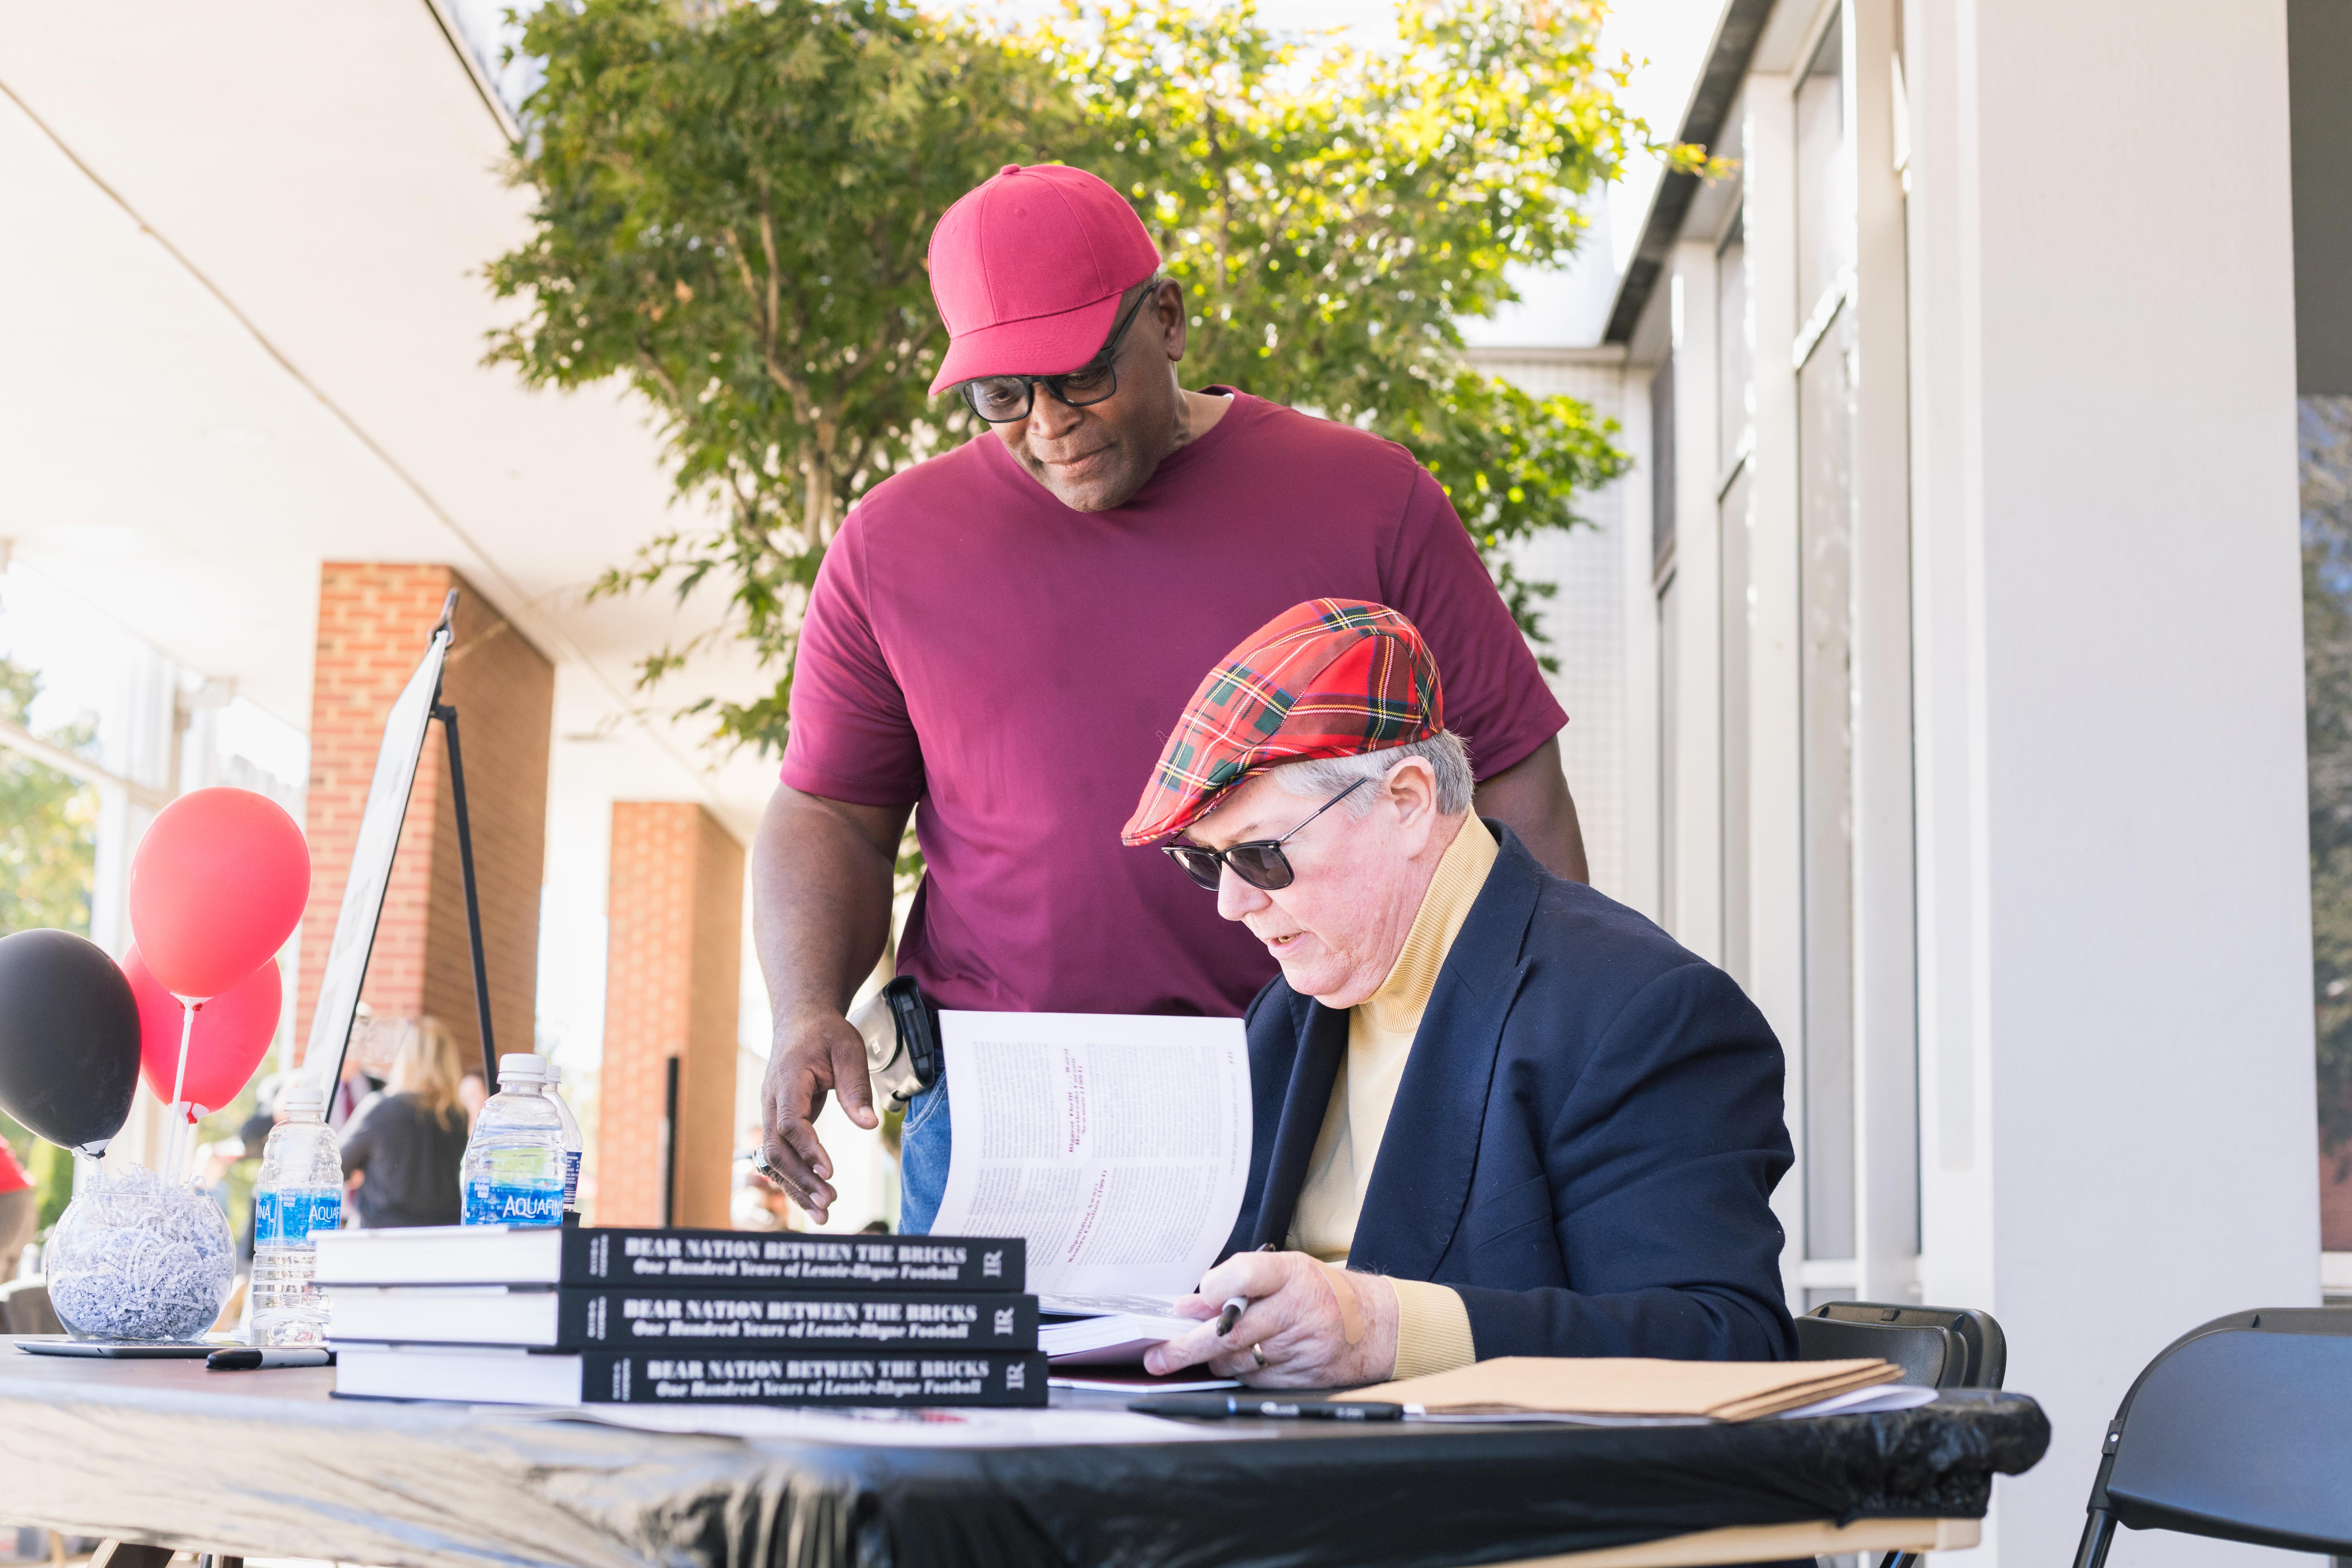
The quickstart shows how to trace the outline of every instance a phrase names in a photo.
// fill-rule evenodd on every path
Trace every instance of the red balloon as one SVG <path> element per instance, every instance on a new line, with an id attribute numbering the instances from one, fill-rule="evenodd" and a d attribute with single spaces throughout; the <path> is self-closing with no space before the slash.
<path id="1" fill-rule="evenodd" d="M 253 973 L 278 952 L 299 923 L 309 894 L 310 862 L 301 830 L 286 812 L 263 795 L 236 787 L 213 787 L 194 792 L 172 802 L 156 816 L 134 852 L 129 887 L 129 914 L 136 942 L 154 976 L 171 993 L 197 999 L 219 995 Z"/>
<path id="2" fill-rule="evenodd" d="M 215 1111 L 233 1101 L 249 1080 L 274 1037 L 280 1018 L 282 996 L 279 969 L 276 962 L 266 962 L 243 979 L 197 1009 L 179 1098 Z M 142 1068 L 148 1085 L 159 1100 L 171 1101 L 183 1030 L 182 1005 L 152 973 L 135 945 L 122 962 L 140 1015 Z"/>

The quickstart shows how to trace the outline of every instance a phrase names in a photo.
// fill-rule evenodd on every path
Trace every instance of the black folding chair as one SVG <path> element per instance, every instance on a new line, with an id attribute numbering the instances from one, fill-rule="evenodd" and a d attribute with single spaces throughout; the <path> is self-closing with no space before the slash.
<path id="1" fill-rule="evenodd" d="M 2107 1429 L 2075 1568 L 2102 1568 L 2118 1522 L 2134 1530 L 2160 1529 L 2304 1552 L 2352 1556 L 2352 1309 L 2265 1309 L 2213 1320 L 2175 1342 L 2142 1370 Z"/>
<path id="2" fill-rule="evenodd" d="M 1897 1365 L 1902 1384 L 1936 1388 L 2000 1389 L 2005 1369 L 2005 1338 L 1996 1320 L 1982 1310 L 1851 1301 L 1828 1303 L 1794 1321 L 1801 1361 L 1882 1358 Z M 1879 1568 L 1916 1568 L 1916 1552 L 1890 1552 Z"/>
<path id="3" fill-rule="evenodd" d="M 0 1285 L 0 1333 L 14 1335 L 53 1334 L 65 1332 L 52 1305 L 43 1277 L 32 1277 Z"/>
<path id="4" fill-rule="evenodd" d="M 1940 1388 L 2000 1389 L 2005 1370 L 2005 1338 L 1996 1320 L 1982 1310 L 1851 1301 L 1827 1303 L 1795 1321 L 1801 1361 L 1880 1357 L 1895 1363 L 1905 1384 Z"/>

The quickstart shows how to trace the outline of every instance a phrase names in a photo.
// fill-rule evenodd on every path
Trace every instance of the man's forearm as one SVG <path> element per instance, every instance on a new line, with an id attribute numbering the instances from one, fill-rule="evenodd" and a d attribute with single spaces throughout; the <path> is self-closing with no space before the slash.
<path id="1" fill-rule="evenodd" d="M 825 799 L 783 787 L 772 799 L 761 825 L 754 857 L 754 942 L 772 1005 L 774 1035 L 761 1092 L 765 1171 L 822 1222 L 838 1194 L 830 1184 L 834 1167 L 812 1125 L 829 1093 L 838 1094 L 844 1110 L 862 1128 L 877 1126 L 861 1041 L 840 1014 L 872 969 L 888 936 L 895 851 L 910 806 L 875 807 Z"/>
<path id="2" fill-rule="evenodd" d="M 1590 882 L 1590 872 L 1575 805 L 1565 779 L 1556 735 L 1519 762 L 1477 784 L 1474 805 L 1479 816 L 1497 819 L 1512 829 L 1539 862 L 1553 874 L 1580 882 Z"/>
<path id="3" fill-rule="evenodd" d="M 814 1009 L 843 1010 L 879 958 L 888 937 L 896 846 L 909 807 L 881 808 L 848 805 L 782 788 L 772 799 L 761 823 L 753 859 L 754 945 L 776 1018 Z"/>

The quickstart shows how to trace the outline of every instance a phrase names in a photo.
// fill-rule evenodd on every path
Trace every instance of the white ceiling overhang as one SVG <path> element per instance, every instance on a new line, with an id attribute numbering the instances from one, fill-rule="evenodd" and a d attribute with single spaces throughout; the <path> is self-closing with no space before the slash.
<path id="1" fill-rule="evenodd" d="M 499 314 L 480 268 L 527 235 L 528 195 L 503 183 L 500 125 L 426 0 L 247 0 L 219 6 L 122 0 L 68 6 L 0 0 L 0 534 L 24 561 L 112 613 L 173 657 L 307 731 L 318 563 L 327 560 L 436 561 L 456 565 L 558 664 L 558 734 L 599 737 L 557 768 L 606 797 L 701 799 L 746 835 L 773 773 L 742 754 L 722 762 L 701 742 L 707 726 L 665 717 L 692 696 L 754 690 L 760 677 L 737 650 L 708 658 L 650 698 L 633 689 L 635 658 L 718 619 L 718 596 L 680 607 L 665 596 L 584 604 L 585 584 L 678 518 L 645 408 L 619 387 L 537 394 L 480 359 Z"/>

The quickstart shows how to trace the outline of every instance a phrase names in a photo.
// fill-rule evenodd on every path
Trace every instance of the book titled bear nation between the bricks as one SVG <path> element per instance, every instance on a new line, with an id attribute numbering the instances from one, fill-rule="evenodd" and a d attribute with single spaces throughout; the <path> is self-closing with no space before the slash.
<path id="1" fill-rule="evenodd" d="M 1037 1352 L 901 1353 L 840 1351 L 681 1354 L 670 1352 L 590 1352 L 576 1354 L 511 1349 L 357 1344 L 338 1346 L 335 1394 L 349 1398 L 421 1399 L 561 1406 L 597 1404 L 844 1406 L 1044 1406 L 1047 1402 L 1047 1362 Z"/>
<path id="2" fill-rule="evenodd" d="M 752 1350 L 838 1345 L 874 1351 L 1035 1350 L 1039 1342 L 1036 1298 L 994 1291 L 783 1291 L 764 1288 L 719 1290 L 596 1287 L 328 1286 L 331 1337 L 339 1346 L 352 1342 L 604 1349 Z"/>
<path id="3" fill-rule="evenodd" d="M 315 1279 L 320 1285 L 657 1285 L 847 1290 L 1022 1291 L 1026 1275 L 1023 1238 L 817 1235 L 658 1228 L 461 1226 L 320 1233 Z"/>

